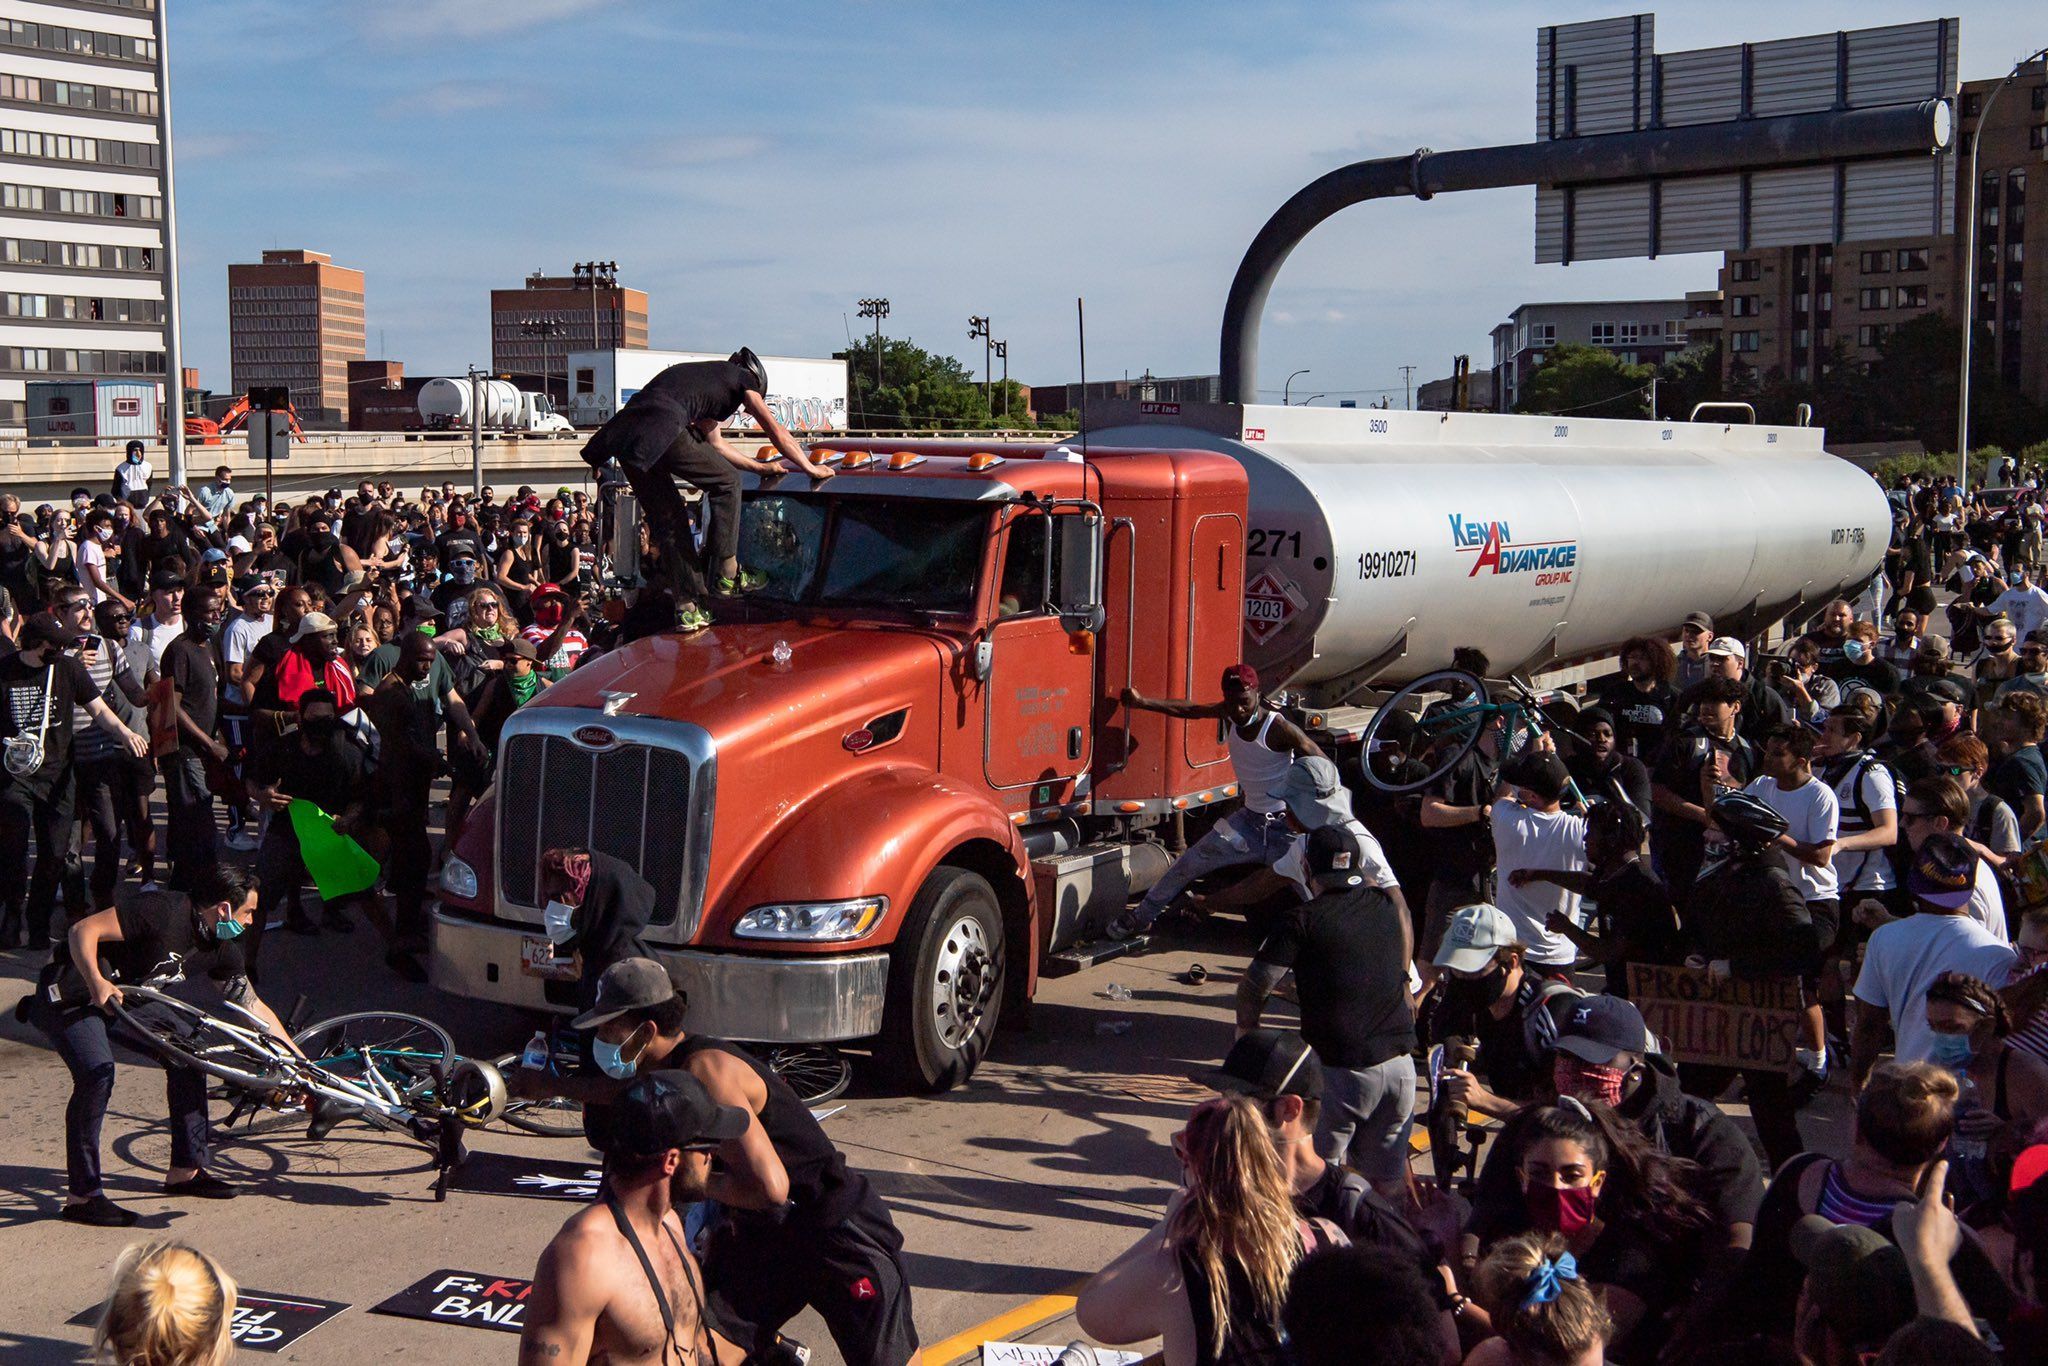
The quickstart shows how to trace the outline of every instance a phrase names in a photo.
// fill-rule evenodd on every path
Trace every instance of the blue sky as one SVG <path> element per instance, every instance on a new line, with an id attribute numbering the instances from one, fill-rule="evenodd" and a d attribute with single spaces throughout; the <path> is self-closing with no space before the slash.
<path id="1" fill-rule="evenodd" d="M 1358 158 L 1526 140 L 1533 136 L 1535 31 L 1540 25 L 1630 12 L 1619 3 L 1382 3 L 693 4 L 678 0 L 172 0 L 171 34 L 187 358 L 209 386 L 226 387 L 226 266 L 271 247 L 312 247 L 368 274 L 368 348 L 427 375 L 488 361 L 487 291 L 588 258 L 616 259 L 623 282 L 649 291 L 654 346 L 823 356 L 841 345 L 858 296 L 890 297 L 888 330 L 981 364 L 965 319 L 982 312 L 1010 342 L 1011 376 L 1030 384 L 1075 378 L 1074 298 L 1087 298 L 1090 374 L 1212 372 L 1221 302 L 1242 251 L 1274 207 L 1316 175 Z M 1356 207 L 1324 225 L 1288 261 L 1265 314 L 1262 385 L 1307 366 L 1309 391 L 1360 396 L 1444 374 L 1458 351 L 1489 364 L 1488 329 L 1529 299 L 1661 297 L 1712 285 L 1718 256 L 1541 268 L 1532 263 L 1532 191 L 1511 190 Z M 1995 75 L 2048 37 L 2039 9 L 2025 2 L 1800 4 L 1689 0 L 1656 11 L 1659 51 L 1960 14 L 1964 77 Z"/>

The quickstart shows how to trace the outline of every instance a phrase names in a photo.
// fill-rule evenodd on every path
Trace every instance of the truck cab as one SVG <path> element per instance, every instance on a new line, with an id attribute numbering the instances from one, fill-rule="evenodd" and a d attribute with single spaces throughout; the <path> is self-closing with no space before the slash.
<path id="1" fill-rule="evenodd" d="M 1127 685 L 1155 695 L 1201 694 L 1239 654 L 1247 481 L 1239 463 L 1211 451 L 1124 451 L 1087 460 L 1068 448 L 873 447 L 854 442 L 829 453 L 842 471 L 831 481 L 747 476 L 740 555 L 769 581 L 699 634 L 647 637 L 590 662 L 514 715 L 503 730 L 495 785 L 447 868 L 433 933 L 432 978 L 443 990 L 531 1007 L 571 1009 L 575 985 L 546 978 L 538 865 L 548 848 L 582 846 L 622 857 L 655 887 L 660 910 L 646 937 L 688 993 L 692 1029 L 745 1041 L 807 1043 L 870 1040 L 887 1076 L 910 1087 L 943 1088 L 966 1078 L 1005 1012 L 1021 1017 L 1044 957 L 1091 933 L 1166 863 L 1141 830 L 1235 795 L 1218 726 L 1126 712 L 1115 700 Z"/>

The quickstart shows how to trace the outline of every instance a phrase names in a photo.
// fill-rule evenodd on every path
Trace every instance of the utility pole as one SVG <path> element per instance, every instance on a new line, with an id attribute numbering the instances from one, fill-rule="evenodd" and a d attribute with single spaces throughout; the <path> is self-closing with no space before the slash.
<path id="1" fill-rule="evenodd" d="M 1412 373 L 1417 366 L 1409 364 L 1398 367 L 1402 372 L 1404 377 L 1404 408 L 1412 411 L 1413 405 L 1411 383 Z"/>
<path id="2" fill-rule="evenodd" d="M 471 396 L 471 437 L 473 494 L 480 498 L 483 485 L 483 469 L 481 403 L 483 371 L 472 364 L 469 368 Z"/>
<path id="3" fill-rule="evenodd" d="M 186 484 L 184 428 L 184 401 L 178 268 L 176 203 L 174 187 L 171 100 L 169 86 L 168 27 L 168 4 L 161 0 L 156 9 L 156 37 L 159 65 L 159 110 L 157 127 L 162 177 L 162 213 L 165 320 L 166 405 L 165 426 L 169 480 L 172 488 Z"/>
<path id="4" fill-rule="evenodd" d="M 875 384 L 878 392 L 883 382 L 881 327 L 882 320 L 890 314 L 890 300 L 884 297 L 871 297 L 858 300 L 858 316 L 873 319 L 873 331 L 875 362 Z"/>
<path id="5" fill-rule="evenodd" d="M 969 320 L 970 326 L 969 339 L 984 339 L 985 345 L 984 405 L 992 411 L 992 344 L 989 317 L 984 315 L 972 315 Z"/>
<path id="6" fill-rule="evenodd" d="M 1982 128 L 1988 123 L 1994 103 L 2009 83 L 2033 62 L 2048 59 L 2048 48 L 2042 48 L 2015 64 L 1985 97 L 1969 137 L 1970 144 L 1962 201 L 1964 220 L 1961 297 L 1959 301 L 1961 333 L 1957 426 L 1958 491 L 1968 494 L 1970 387 L 1976 306 L 1975 274 L 1978 178 L 1978 157 Z"/>
<path id="7" fill-rule="evenodd" d="M 995 357 L 1003 360 L 1004 399 L 1003 410 L 1003 417 L 1007 420 L 1009 416 L 1009 401 L 1007 355 L 1007 339 L 992 342 Z"/>

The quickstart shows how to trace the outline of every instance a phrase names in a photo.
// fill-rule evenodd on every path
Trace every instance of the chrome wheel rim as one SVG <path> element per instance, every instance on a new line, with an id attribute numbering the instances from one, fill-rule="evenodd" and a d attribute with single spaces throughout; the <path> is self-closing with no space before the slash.
<path id="1" fill-rule="evenodd" d="M 965 1048 L 983 1024 L 997 984 L 997 964 L 985 930 L 978 919 L 963 914 L 947 928 L 934 963 L 932 983 L 932 1021 L 939 1040 L 946 1048 L 957 1051 Z"/>

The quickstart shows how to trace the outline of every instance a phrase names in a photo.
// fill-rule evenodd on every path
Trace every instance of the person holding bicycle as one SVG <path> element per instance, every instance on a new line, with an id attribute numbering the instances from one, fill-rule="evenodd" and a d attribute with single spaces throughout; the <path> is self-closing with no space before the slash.
<path id="1" fill-rule="evenodd" d="M 255 919 L 257 896 L 252 876 L 239 866 L 218 865 L 198 876 L 191 896 L 167 891 L 131 894 L 118 904 L 72 923 L 69 935 L 39 979 L 26 1016 L 50 1041 L 74 1078 L 65 1124 L 69 1194 L 60 1218 L 99 1227 L 130 1227 L 139 1216 L 108 1199 L 101 1186 L 100 1133 L 115 1080 L 114 1039 L 133 1046 L 135 1038 L 109 1018 L 108 1009 L 122 1001 L 122 987 L 168 976 L 206 976 L 224 999 L 255 1015 L 280 1039 L 290 1038 L 285 1026 L 250 986 L 240 940 Z M 168 1194 L 209 1199 L 232 1199 L 238 1188 L 206 1171 L 209 1137 L 205 1075 L 195 1069 L 164 1065 L 173 1154 L 163 1189 Z"/>

